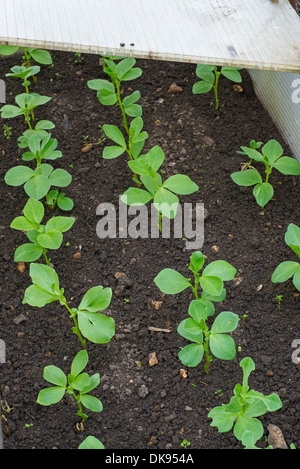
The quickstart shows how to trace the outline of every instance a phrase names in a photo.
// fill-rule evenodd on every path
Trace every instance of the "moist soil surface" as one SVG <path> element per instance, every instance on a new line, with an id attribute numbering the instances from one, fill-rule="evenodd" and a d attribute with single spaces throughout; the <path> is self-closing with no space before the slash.
<path id="1" fill-rule="evenodd" d="M 289 223 L 299 224 L 299 186 L 296 178 L 273 172 L 270 179 L 275 191 L 274 197 L 263 210 L 257 205 L 250 188 L 240 188 L 231 181 L 230 174 L 240 169 L 243 157 L 235 152 L 243 145 L 248 147 L 251 139 L 264 142 L 274 138 L 281 143 L 287 156 L 293 155 L 256 96 L 248 73 L 243 69 L 243 92 L 234 91 L 232 82 L 222 78 L 219 87 L 220 109 L 215 112 L 213 94 L 192 95 L 192 85 L 196 82 L 195 65 L 149 60 L 136 60 L 144 74 L 137 80 L 125 83 L 124 93 L 140 89 L 144 128 L 149 134 L 144 150 L 160 145 L 165 154 L 163 179 L 177 173 L 187 174 L 200 187 L 197 193 L 179 198 L 181 202 L 204 203 L 205 210 L 203 253 L 209 262 L 220 259 L 230 262 L 238 270 L 234 281 L 226 282 L 227 295 L 223 303 L 216 303 L 216 313 L 231 311 L 240 316 L 239 326 L 232 334 L 237 346 L 237 357 L 231 361 L 213 360 L 208 374 L 204 373 L 203 362 L 196 368 L 183 367 L 178 357 L 179 349 L 189 343 L 177 333 L 177 326 L 186 317 L 192 290 L 176 295 L 163 295 L 153 281 L 162 268 L 171 267 L 188 277 L 189 251 L 183 238 L 135 239 L 118 237 L 102 239 L 97 236 L 96 229 L 99 218 L 95 211 L 100 203 L 113 203 L 118 210 L 119 196 L 134 183 L 125 158 L 102 160 L 103 145 L 96 145 L 87 153 L 80 152 L 85 141 L 97 142 L 101 135 L 100 126 L 108 124 L 122 125 L 119 108 L 101 106 L 94 92 L 87 87 L 87 80 L 107 77 L 99 65 L 99 56 L 83 55 L 79 58 L 72 53 L 52 52 L 54 66 L 43 66 L 29 91 L 53 97 L 50 102 L 36 111 L 37 119 L 50 119 L 57 125 L 51 132 L 63 154 L 62 158 L 53 162 L 53 166 L 67 169 L 73 175 L 72 183 L 64 190 L 74 201 L 73 212 L 46 209 L 46 215 L 71 215 L 77 218 L 71 230 L 65 233 L 63 245 L 50 256 L 71 307 L 76 307 L 89 287 L 100 285 L 112 288 L 113 294 L 108 313 L 116 322 L 116 334 L 109 344 L 99 345 L 87 342 L 89 361 L 86 370 L 89 374 L 100 372 L 102 382 L 93 392 L 103 403 L 102 414 L 89 411 L 83 430 L 78 429 L 77 407 L 71 397 L 66 396 L 60 403 L 46 408 L 36 403 L 37 395 L 47 384 L 43 377 L 43 367 L 52 364 L 69 373 L 71 362 L 82 346 L 71 330 L 72 322 L 65 308 L 56 302 L 39 309 L 22 304 L 24 291 L 31 283 L 28 263 L 21 273 L 14 261 L 14 249 L 27 240 L 25 234 L 9 228 L 11 221 L 20 214 L 27 200 L 23 187 L 8 187 L 3 180 L 5 172 L 21 161 L 22 150 L 18 148 L 17 139 L 27 127 L 21 117 L 0 123 L 11 127 L 11 139 L 6 139 L 1 128 L 1 304 L 1 338 L 6 343 L 6 362 L 0 365 L 0 380 L 3 444 L 5 449 L 76 449 L 88 435 L 95 435 L 107 449 L 180 449 L 184 438 L 190 442 L 189 449 L 243 449 L 232 433 L 219 434 L 208 417 L 209 410 L 230 400 L 234 388 L 242 379 L 241 359 L 249 355 L 257 368 L 250 374 L 249 387 L 265 394 L 278 393 L 283 403 L 281 410 L 260 417 L 266 433 L 257 446 L 265 448 L 269 424 L 278 425 L 288 446 L 293 443 L 300 448 L 300 368 L 292 361 L 292 342 L 299 337 L 299 296 L 291 281 L 281 284 L 272 284 L 270 279 L 275 268 L 282 260 L 297 260 L 284 242 L 284 235 Z M 13 104 L 15 95 L 24 91 L 19 80 L 5 77 L 7 103 Z M 13 56 L 0 61 L 1 78 L 22 60 L 20 56 Z M 175 83 L 183 89 L 180 93 L 168 94 L 170 84 Z M 148 357 L 155 352 L 157 364 L 150 366 Z M 180 369 L 187 370 L 187 378 L 180 378 Z M 283 296 L 279 309 L 276 298 L 277 294 Z M 124 273 L 121 286 L 117 273 Z M 152 327 L 171 331 L 148 330 Z"/>

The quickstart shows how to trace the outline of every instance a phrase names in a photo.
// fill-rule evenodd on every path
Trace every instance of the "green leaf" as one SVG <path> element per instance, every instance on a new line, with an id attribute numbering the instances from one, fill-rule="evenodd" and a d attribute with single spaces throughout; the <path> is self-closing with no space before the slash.
<path id="1" fill-rule="evenodd" d="M 225 311 L 219 314 L 214 321 L 214 322 L 211 328 L 211 333 L 215 334 L 216 333 L 226 333 L 231 332 L 236 329 L 239 319 L 238 315 L 231 312 Z"/>
<path id="2" fill-rule="evenodd" d="M 50 293 L 53 293 L 54 286 L 59 291 L 59 279 L 57 274 L 54 269 L 48 266 L 42 264 L 32 263 L 30 265 L 30 269 L 29 273 L 33 283 L 39 286 Z"/>
<path id="3" fill-rule="evenodd" d="M 78 447 L 78 449 L 84 450 L 85 449 L 105 449 L 105 448 L 101 441 L 91 435 L 89 435 Z"/>
<path id="4" fill-rule="evenodd" d="M 217 296 L 221 295 L 223 288 L 223 282 L 221 278 L 214 276 L 201 276 L 200 279 L 200 285 L 204 292 L 208 293 L 210 295 Z"/>
<path id="5" fill-rule="evenodd" d="M 145 159 L 148 165 L 152 168 L 154 172 L 157 172 L 158 170 L 161 166 L 164 160 L 164 153 L 162 149 L 157 145 L 156 145 L 146 154 Z"/>
<path id="6" fill-rule="evenodd" d="M 105 316 L 99 313 L 78 310 L 78 322 L 79 328 L 83 336 L 93 343 L 101 344 L 108 343 L 115 334 L 115 323 L 113 318 Z"/>
<path id="7" fill-rule="evenodd" d="M 251 407 L 252 399 L 256 399 L 260 401 L 265 405 L 266 411 L 272 412 L 276 411 L 282 407 L 282 403 L 280 398 L 279 397 L 276 393 L 272 393 L 272 394 L 266 396 L 258 391 L 250 390 L 247 394 L 247 399 L 249 399 L 250 405 L 250 409 Z"/>
<path id="8" fill-rule="evenodd" d="M 67 232 L 73 225 L 75 221 L 75 218 L 71 217 L 58 216 L 56 217 L 52 217 L 47 223 L 45 227 L 45 231 L 47 234 L 47 232 L 55 230 L 55 231 L 59 231 L 62 233 Z"/>
<path id="9" fill-rule="evenodd" d="M 168 189 L 177 194 L 186 195 L 191 194 L 197 191 L 199 188 L 188 176 L 180 174 L 178 174 L 170 177 L 163 183 L 163 187 Z"/>
<path id="10" fill-rule="evenodd" d="M 122 81 L 123 76 L 135 66 L 136 60 L 132 57 L 128 57 L 126 58 L 121 60 L 115 67 L 117 75 L 119 80 Z"/>
<path id="11" fill-rule="evenodd" d="M 282 283 L 286 281 L 294 275 L 298 268 L 300 264 L 294 261 L 284 261 L 278 265 L 274 271 L 271 278 L 271 282 L 274 283 Z"/>
<path id="12" fill-rule="evenodd" d="M 57 295 L 52 292 L 51 293 L 40 287 L 36 285 L 30 285 L 25 291 L 24 297 L 22 303 L 24 304 L 28 304 L 31 306 L 40 307 L 44 307 L 45 305 L 50 303 L 59 299 Z"/>
<path id="13" fill-rule="evenodd" d="M 31 178 L 25 183 L 24 188 L 25 191 L 27 195 L 31 198 L 39 200 L 41 199 L 49 192 L 51 185 L 49 181 L 48 177 L 42 174 L 33 174 Z"/>
<path id="14" fill-rule="evenodd" d="M 104 124 L 102 128 L 106 136 L 116 143 L 124 149 L 126 149 L 126 142 L 124 137 L 121 131 L 120 130 L 117 126 L 113 125 Z"/>
<path id="15" fill-rule="evenodd" d="M 180 359 L 184 366 L 195 367 L 201 362 L 204 352 L 204 348 L 202 344 L 194 343 L 196 344 L 190 344 L 183 348 L 178 354 L 179 359 Z"/>
<path id="16" fill-rule="evenodd" d="M 195 83 L 192 88 L 192 93 L 195 94 L 203 94 L 208 92 L 213 88 L 213 84 L 205 81 L 199 81 Z"/>
<path id="17" fill-rule="evenodd" d="M 264 431 L 262 423 L 259 420 L 255 418 L 249 418 L 242 415 L 239 415 L 234 427 L 234 434 L 237 439 L 241 441 L 245 432 L 248 431 L 252 432 L 256 441 L 260 439 L 263 435 Z"/>
<path id="18" fill-rule="evenodd" d="M 74 202 L 73 201 L 70 197 L 66 197 L 65 195 L 61 193 L 58 197 L 57 200 L 57 204 L 60 209 L 66 211 L 70 211 L 72 210 L 74 206 Z"/>
<path id="19" fill-rule="evenodd" d="M 216 276 L 220 278 L 224 281 L 228 281 L 232 280 L 235 276 L 237 271 L 236 270 L 232 265 L 227 262 L 223 260 L 212 261 L 207 267 L 206 266 L 202 273 L 205 276 Z"/>
<path id="20" fill-rule="evenodd" d="M 49 181 L 51 185 L 60 187 L 64 187 L 68 186 L 71 182 L 72 181 L 72 177 L 66 170 L 59 168 L 57 169 L 56 169 L 51 173 L 49 177 Z"/>
<path id="21" fill-rule="evenodd" d="M 86 350 L 80 350 L 76 355 L 72 362 L 71 367 L 71 375 L 75 377 L 79 375 L 83 370 L 86 366 L 88 362 L 88 354 Z"/>
<path id="22" fill-rule="evenodd" d="M 39 201 L 35 199 L 30 198 L 24 207 L 23 212 L 26 218 L 34 222 L 39 225 L 42 220 L 44 216 L 44 208 L 43 204 Z"/>
<path id="23" fill-rule="evenodd" d="M 154 196 L 154 206 L 157 211 L 161 212 L 163 216 L 165 216 L 170 219 L 175 218 L 177 211 L 179 200 L 177 196 L 168 190 L 162 187 L 160 187 L 157 191 Z"/>
<path id="24" fill-rule="evenodd" d="M 300 163 L 295 159 L 287 156 L 283 156 L 278 160 L 274 163 L 271 165 L 274 167 L 280 172 L 285 175 L 300 175 Z"/>
<path id="25" fill-rule="evenodd" d="M 295 273 L 293 277 L 293 283 L 296 289 L 300 292 L 300 265 L 299 263 L 298 268 Z"/>
<path id="26" fill-rule="evenodd" d="M 34 175 L 34 171 L 30 168 L 26 166 L 19 165 L 9 169 L 5 175 L 5 183 L 11 186 L 19 186 L 23 184 L 27 181 Z"/>
<path id="27" fill-rule="evenodd" d="M 100 400 L 97 398 L 93 396 L 86 394 L 80 396 L 80 400 L 83 406 L 88 409 L 94 412 L 102 412 L 103 408 L 103 406 Z"/>
<path id="28" fill-rule="evenodd" d="M 245 395 L 248 390 L 248 380 L 251 373 L 251 372 L 255 370 L 255 364 L 252 358 L 250 357 L 246 357 L 240 361 L 240 366 L 242 367 L 243 371 L 243 376 L 242 393 Z"/>
<path id="29" fill-rule="evenodd" d="M 214 408 L 208 413 L 208 417 L 212 419 L 211 426 L 216 427 L 217 427 L 219 432 L 222 433 L 226 433 L 232 429 L 235 420 L 237 416 L 236 412 L 229 412 L 227 411 L 225 406 L 223 405 L 224 406 L 219 406 Z"/>
<path id="30" fill-rule="evenodd" d="M 87 385 L 88 387 L 89 381 L 89 376 L 87 373 L 83 373 L 78 376 L 70 383 L 74 389 L 78 390 L 78 391 L 82 392 Z"/>
<path id="31" fill-rule="evenodd" d="M 102 311 L 106 309 L 109 305 L 111 301 L 112 293 L 112 289 L 107 287 L 105 289 L 101 286 L 96 286 L 89 289 L 84 296 L 78 308 L 80 310 L 86 310 L 92 312 Z"/>
<path id="32" fill-rule="evenodd" d="M 55 128 L 55 124 L 52 122 L 48 120 L 41 120 L 36 124 L 35 129 L 38 130 L 49 130 Z"/>
<path id="33" fill-rule="evenodd" d="M 255 149 L 247 147 L 242 146 L 241 148 L 246 155 L 251 159 L 253 159 L 256 161 L 261 162 L 263 161 L 263 157 L 260 152 L 259 152 Z"/>
<path id="34" fill-rule="evenodd" d="M 213 84 L 214 84 L 215 80 L 215 74 L 211 71 L 199 71 L 197 74 L 198 77 L 202 80 L 208 83 Z"/>
<path id="35" fill-rule="evenodd" d="M 4 118 L 11 119 L 23 114 L 23 110 L 18 107 L 14 105 L 5 105 L 0 109 L 1 113 L 1 117 Z"/>
<path id="36" fill-rule="evenodd" d="M 104 148 L 102 156 L 105 159 L 113 159 L 118 157 L 124 153 L 125 151 L 126 150 L 122 147 L 118 146 L 108 146 Z"/>
<path id="37" fill-rule="evenodd" d="M 139 159 L 128 161 L 128 165 L 132 171 L 136 174 L 141 175 L 152 176 L 152 174 L 151 170 L 144 160 L 141 158 L 137 158 Z"/>
<path id="38" fill-rule="evenodd" d="M 221 69 L 221 73 L 228 79 L 234 82 L 240 83 L 242 80 L 241 74 L 239 72 L 236 68 L 223 66 Z"/>
<path id="39" fill-rule="evenodd" d="M 40 405 L 47 406 L 58 403 L 63 398 L 65 393 L 65 389 L 61 387 L 52 387 L 41 390 L 38 395 L 37 401 Z"/>
<path id="40" fill-rule="evenodd" d="M 130 117 L 137 117 L 142 115 L 142 106 L 138 104 L 133 104 L 131 105 L 126 107 L 125 109 L 125 113 Z"/>
<path id="41" fill-rule="evenodd" d="M 142 71 L 140 68 L 136 67 L 130 70 L 122 76 L 122 81 L 129 81 L 134 80 L 138 78 L 142 75 Z"/>
<path id="42" fill-rule="evenodd" d="M 177 329 L 177 331 L 181 336 L 190 341 L 198 343 L 203 344 L 203 330 L 201 326 L 193 319 L 191 318 L 187 318 L 180 323 Z"/>
<path id="43" fill-rule="evenodd" d="M 49 365 L 44 368 L 43 377 L 45 380 L 52 384 L 59 386 L 65 387 L 67 384 L 67 379 L 65 373 L 59 368 L 57 366 Z"/>
<path id="44" fill-rule="evenodd" d="M 235 343 L 232 337 L 226 334 L 211 334 L 209 341 L 210 349 L 213 355 L 220 359 L 225 360 L 232 360 L 236 355 L 236 350 Z"/>
<path id="45" fill-rule="evenodd" d="M 192 286 L 191 285 L 188 280 L 175 270 L 169 268 L 165 268 L 159 272 L 159 274 L 155 277 L 154 282 L 157 286 L 163 293 L 170 294 L 176 294 L 181 292 L 187 288 Z"/>
<path id="46" fill-rule="evenodd" d="M 258 171 L 253 169 L 246 169 L 248 170 L 240 171 L 231 174 L 232 179 L 237 185 L 242 186 L 250 186 L 254 185 L 258 183 L 262 183 L 262 179 Z"/>
<path id="47" fill-rule="evenodd" d="M 130 206 L 139 206 L 147 204 L 153 197 L 150 193 L 142 189 L 132 187 L 128 189 L 127 189 L 121 197 L 122 202 Z"/>
<path id="48" fill-rule="evenodd" d="M 100 381 L 100 374 L 98 373 L 94 373 L 90 378 L 89 383 L 83 390 L 84 393 L 88 393 L 90 392 L 99 385 Z"/>
<path id="49" fill-rule="evenodd" d="M 277 141 L 273 139 L 269 141 L 262 147 L 262 152 L 263 154 L 267 159 L 269 163 L 275 163 L 276 160 L 282 156 L 283 152 L 282 146 L 280 145 L 278 141 Z"/>
<path id="50" fill-rule="evenodd" d="M 300 228 L 296 225 L 292 223 L 291 222 L 288 226 L 285 236 L 285 241 L 288 246 L 293 248 L 298 247 L 300 246 Z"/>
<path id="51" fill-rule="evenodd" d="M 19 48 L 19 46 L 5 45 L 0 45 L 0 55 L 4 55 L 6 56 L 13 55 Z"/>
<path id="52" fill-rule="evenodd" d="M 40 258 L 43 252 L 43 249 L 39 246 L 35 244 L 31 243 L 26 243 L 16 248 L 14 255 L 14 261 L 17 262 L 33 262 Z"/>
<path id="53" fill-rule="evenodd" d="M 206 72 L 212 72 L 214 69 L 214 65 L 210 64 L 197 64 L 196 69 L 196 75 L 199 76 L 199 73 Z"/>
<path id="54" fill-rule="evenodd" d="M 196 299 L 191 301 L 188 312 L 195 322 L 199 324 L 201 321 L 205 321 L 207 319 L 208 315 L 209 312 L 207 307 L 204 302 L 200 299 Z"/>
<path id="55" fill-rule="evenodd" d="M 263 182 L 256 185 L 253 190 L 253 194 L 256 200 L 256 201 L 260 207 L 264 207 L 272 198 L 274 194 L 274 190 L 272 185 L 271 184 L 267 182 Z"/>
<path id="56" fill-rule="evenodd" d="M 190 266 L 189 266 L 192 271 L 197 273 L 203 267 L 205 260 L 205 259 L 202 252 L 201 251 L 197 251 L 193 253 L 191 257 Z"/>
<path id="57" fill-rule="evenodd" d="M 57 248 L 58 250 L 61 245 L 63 240 L 63 236 L 61 232 L 56 230 L 52 230 L 54 231 L 48 231 L 47 233 L 43 233 L 41 234 L 37 237 L 37 241 L 43 248 L 56 250 Z"/>
<path id="58" fill-rule="evenodd" d="M 29 52 L 32 58 L 37 62 L 41 64 L 46 65 L 52 64 L 52 59 L 51 54 L 47 51 L 46 50 L 34 49 L 29 48 Z"/>
<path id="59" fill-rule="evenodd" d="M 29 220 L 25 217 L 21 216 L 17 216 L 12 222 L 10 226 L 11 228 L 22 231 L 28 231 L 32 230 L 36 228 L 36 223 Z"/>

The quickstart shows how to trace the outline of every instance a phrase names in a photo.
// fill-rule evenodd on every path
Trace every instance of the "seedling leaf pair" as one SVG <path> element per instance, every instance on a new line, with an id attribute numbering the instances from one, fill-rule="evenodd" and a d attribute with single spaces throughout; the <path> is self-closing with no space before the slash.
<path id="1" fill-rule="evenodd" d="M 277 266 L 272 275 L 271 280 L 274 283 L 282 283 L 292 278 L 293 283 L 297 290 L 300 291 L 300 263 L 295 261 L 283 261 Z M 285 242 L 297 255 L 300 259 L 300 229 L 296 224 L 290 223 L 287 229 L 285 236 Z"/>
<path id="2" fill-rule="evenodd" d="M 26 193 L 29 197 L 39 200 L 46 196 L 52 186 L 65 187 L 71 183 L 72 177 L 66 170 L 60 168 L 54 169 L 50 164 L 44 163 L 33 170 L 33 169 L 23 165 L 19 165 L 9 169 L 5 175 L 5 180 L 6 184 L 15 187 L 23 185 Z"/>
<path id="3" fill-rule="evenodd" d="M 216 407 L 209 412 L 208 417 L 212 419 L 211 426 L 216 426 L 221 434 L 230 431 L 233 427 L 233 432 L 236 438 L 245 446 L 249 446 L 253 447 L 258 440 L 263 436 L 264 431 L 262 423 L 257 417 L 261 416 L 269 412 L 274 412 L 282 407 L 282 402 L 276 393 L 266 396 L 257 391 L 249 390 L 248 379 L 251 372 L 255 369 L 255 365 L 253 361 L 250 357 L 246 357 L 239 363 L 243 370 L 243 380 L 242 384 L 237 384 L 234 389 L 234 394 L 229 403 Z"/>
<path id="4" fill-rule="evenodd" d="M 72 330 L 80 338 L 82 345 L 86 344 L 81 338 L 81 334 L 87 339 L 94 343 L 101 344 L 108 343 L 115 333 L 115 324 L 113 319 L 97 312 L 105 310 L 109 306 L 112 295 L 111 289 L 107 287 L 98 286 L 90 288 L 83 297 L 78 308 L 70 309 L 64 296 L 64 289 L 60 288 L 57 274 L 51 267 L 39 264 L 30 263 L 30 274 L 33 284 L 27 288 L 24 295 L 23 304 L 28 304 L 32 306 L 42 307 L 54 301 L 58 301 L 67 308 L 76 325 Z"/>
<path id="5" fill-rule="evenodd" d="M 196 367 L 202 360 L 204 353 L 210 351 L 217 358 L 224 360 L 232 360 L 236 354 L 236 348 L 233 338 L 226 334 L 235 330 L 238 324 L 238 316 L 234 313 L 225 311 L 219 314 L 214 321 L 210 330 L 207 328 L 206 321 L 210 314 L 209 309 L 201 299 L 196 299 L 190 304 L 189 313 L 191 317 L 182 321 L 179 325 L 177 330 L 180 335 L 193 343 L 184 347 L 177 355 L 183 364 L 190 367 Z M 211 359 L 207 354 L 208 361 L 205 368 L 208 372 L 208 365 Z"/>
<path id="6" fill-rule="evenodd" d="M 128 165 L 135 174 L 139 175 L 141 181 L 145 189 L 135 188 L 131 187 L 125 191 L 121 198 L 122 201 L 128 205 L 137 206 L 143 205 L 153 200 L 154 207 L 162 215 L 170 219 L 175 218 L 179 202 L 179 199 L 176 194 L 181 195 L 191 194 L 197 191 L 199 188 L 188 176 L 179 174 L 169 177 L 164 183 L 158 171 L 164 160 L 164 154 L 162 150 L 159 146 L 154 146 L 147 154 L 139 156 L 137 159 L 128 161 Z"/>
<path id="7" fill-rule="evenodd" d="M 63 239 L 63 233 L 69 230 L 73 225 L 76 219 L 72 217 L 60 217 L 62 216 L 52 217 L 44 226 L 41 223 L 44 217 L 44 206 L 40 201 L 30 198 L 24 207 L 23 212 L 23 216 L 19 216 L 14 219 L 11 224 L 10 227 L 14 229 L 26 232 L 28 239 L 32 242 L 23 244 L 16 249 L 14 256 L 15 262 L 23 261 L 24 262 L 33 262 L 40 258 L 41 255 L 44 254 L 46 249 L 56 250 L 61 246 Z"/>
<path id="8" fill-rule="evenodd" d="M 208 92 L 214 90 L 216 106 L 215 107 L 216 111 L 219 107 L 218 90 L 218 85 L 220 76 L 222 75 L 233 82 L 240 83 L 242 80 L 241 74 L 239 72 L 240 68 L 235 68 L 233 67 L 223 66 L 219 71 L 217 66 L 208 64 L 198 64 L 196 68 L 196 76 L 201 79 L 193 85 L 192 92 L 195 94 L 203 94 Z"/>
<path id="9" fill-rule="evenodd" d="M 40 391 L 37 400 L 40 405 L 49 406 L 57 403 L 62 400 L 66 392 L 73 395 L 79 407 L 77 414 L 82 417 L 82 421 L 83 423 L 88 416 L 82 411 L 82 406 L 94 412 L 101 412 L 103 408 L 101 401 L 97 398 L 89 394 L 92 391 L 100 384 L 100 376 L 98 372 L 90 377 L 87 373 L 82 373 L 88 362 L 88 355 L 86 350 L 81 350 L 75 357 L 71 365 L 71 372 L 66 376 L 65 374 L 59 367 L 51 365 L 45 367 L 43 375 L 44 379 L 55 386 L 46 388 Z M 78 394 L 74 393 L 78 390 Z"/>
<path id="10" fill-rule="evenodd" d="M 283 150 L 278 141 L 272 139 L 265 144 L 262 148 L 261 153 L 255 148 L 249 147 L 241 147 L 243 154 L 248 155 L 251 161 L 254 160 L 265 165 L 266 171 L 266 178 L 264 182 L 258 170 L 253 168 L 240 171 L 231 174 L 231 178 L 237 185 L 246 187 L 250 186 L 254 186 L 253 190 L 253 194 L 258 205 L 263 208 L 272 198 L 274 194 L 273 186 L 269 182 L 269 177 L 273 168 L 285 175 L 300 175 L 300 164 L 296 159 L 287 156 L 283 156 Z"/>

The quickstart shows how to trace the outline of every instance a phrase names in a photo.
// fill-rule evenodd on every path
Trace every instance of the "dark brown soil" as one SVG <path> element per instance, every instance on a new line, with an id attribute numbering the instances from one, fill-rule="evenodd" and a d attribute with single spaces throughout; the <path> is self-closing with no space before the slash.
<path id="1" fill-rule="evenodd" d="M 288 156 L 291 152 L 255 95 L 247 71 L 242 71 L 244 93 L 234 92 L 231 81 L 220 80 L 220 111 L 214 111 L 213 95 L 194 96 L 191 91 L 195 78 L 195 65 L 153 61 L 137 61 L 143 72 L 142 77 L 127 86 L 141 90 L 144 126 L 149 135 L 145 150 L 159 144 L 165 152 L 164 172 L 166 177 L 178 172 L 189 175 L 200 187 L 196 194 L 181 199 L 186 202 L 203 202 L 208 214 L 205 224 L 205 238 L 202 250 L 208 261 L 225 259 L 236 267 L 238 281 L 227 283 L 227 296 L 223 303 L 215 305 L 217 313 L 227 310 L 237 313 L 241 319 L 233 336 L 238 347 L 237 358 L 229 363 L 214 359 L 208 376 L 201 366 L 188 370 L 188 379 L 181 379 L 179 373 L 183 366 L 176 355 L 186 341 L 175 331 L 179 322 L 186 317 L 191 296 L 189 292 L 174 296 L 163 296 L 152 280 L 164 267 L 172 267 L 187 275 L 190 252 L 186 252 L 184 239 L 99 239 L 96 233 L 98 203 L 110 202 L 118 206 L 119 196 L 133 183 L 125 159 L 106 161 L 101 158 L 102 146 L 96 146 L 87 154 L 81 152 L 84 135 L 95 141 L 100 137 L 100 126 L 106 123 L 122 126 L 118 108 L 102 106 L 86 84 L 89 79 L 105 77 L 95 55 L 83 56 L 80 63 L 75 62 L 75 54 L 55 52 L 53 56 L 54 67 L 43 66 L 36 82 L 30 89 L 53 98 L 39 110 L 36 117 L 55 121 L 56 127 L 51 134 L 57 138 L 64 157 L 52 164 L 70 171 L 74 179 L 65 192 L 76 202 L 72 213 L 77 221 L 64 238 L 64 245 L 52 255 L 52 261 L 71 306 L 77 306 L 87 289 L 98 284 L 111 287 L 114 292 L 109 312 L 116 322 L 116 335 L 108 345 L 86 344 L 89 357 L 87 373 L 100 372 L 101 382 L 95 393 L 103 402 L 102 414 L 89 413 L 82 433 L 75 428 L 78 421 L 75 403 L 69 397 L 56 405 L 46 408 L 36 403 L 38 392 L 47 385 L 43 378 L 43 367 L 52 363 L 67 372 L 81 345 L 71 330 L 71 320 L 63 307 L 55 303 L 41 309 L 22 304 L 24 290 L 30 285 L 29 264 L 22 274 L 14 262 L 14 249 L 25 241 L 25 235 L 10 228 L 11 220 L 20 214 L 27 199 L 23 189 L 9 187 L 3 182 L 4 173 L 21 158 L 16 140 L 26 128 L 21 119 L 0 122 L 12 127 L 12 138 L 5 139 L 1 127 L 1 227 L 1 290 L 0 337 L 6 343 L 6 364 L 0 364 L 0 383 L 4 447 L 8 449 L 76 449 L 86 436 L 93 435 L 101 440 L 107 449 L 180 449 L 183 439 L 189 440 L 191 449 L 242 449 L 232 433 L 220 435 L 207 416 L 210 409 L 230 400 L 234 386 L 242 380 L 241 358 L 251 356 L 257 368 L 250 376 L 250 387 L 266 394 L 277 392 L 283 401 L 282 410 L 261 417 L 267 437 L 269 422 L 279 426 L 288 444 L 300 445 L 300 369 L 292 361 L 292 342 L 299 337 L 299 295 L 291 283 L 273 285 L 270 280 L 273 270 L 282 260 L 294 260 L 293 252 L 284 244 L 284 234 L 289 223 L 299 224 L 299 184 L 294 178 L 274 172 L 271 177 L 276 196 L 262 211 L 255 202 L 251 189 L 242 189 L 233 184 L 229 174 L 239 169 L 242 158 L 236 152 L 242 144 L 248 146 L 251 139 L 265 142 L 272 138 L 279 140 Z M 18 81 L 6 78 L 7 103 L 13 103 L 14 96 L 24 90 Z M 11 57 L 0 62 L 1 79 L 21 58 Z M 125 273 L 131 280 L 123 292 L 118 291 L 117 271 Z M 172 82 L 183 88 L 180 94 L 167 94 Z M 152 352 L 156 353 L 158 364 L 151 367 L 147 359 Z M 148 326 L 172 329 L 172 333 L 149 331 Z M 140 386 L 146 386 L 149 394 L 140 398 Z M 280 312 L 275 297 L 279 294 L 283 295 Z M 162 301 L 161 309 L 156 310 L 151 301 Z M 80 245 L 81 259 L 73 258 Z M 23 314 L 26 319 L 17 324 L 16 318 Z M 263 437 L 258 444 L 264 449 L 266 443 Z"/>

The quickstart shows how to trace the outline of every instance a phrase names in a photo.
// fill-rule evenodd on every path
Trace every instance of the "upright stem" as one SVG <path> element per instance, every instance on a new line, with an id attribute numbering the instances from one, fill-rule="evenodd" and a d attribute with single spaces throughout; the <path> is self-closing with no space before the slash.
<path id="1" fill-rule="evenodd" d="M 43 254 L 45 258 L 46 264 L 48 267 L 50 264 L 50 259 L 47 257 L 46 248 L 43 249 Z"/>
<path id="2" fill-rule="evenodd" d="M 77 313 L 74 313 L 69 307 L 65 299 L 65 298 L 62 300 L 64 305 L 67 309 L 69 311 L 70 315 L 73 319 L 75 326 L 72 330 L 78 337 L 83 347 L 85 348 L 86 344 L 86 341 L 82 338 L 78 325 L 77 316 L 76 318 Z"/>
<path id="3" fill-rule="evenodd" d="M 215 98 L 216 105 L 215 109 L 218 110 L 219 106 L 218 91 L 218 85 L 220 74 L 217 70 L 217 66 L 214 67 L 215 78 L 215 82 L 213 86 Z"/>
<path id="4" fill-rule="evenodd" d="M 128 126 L 127 119 L 124 107 L 122 103 L 120 91 L 120 82 L 116 80 L 115 84 L 117 92 L 117 99 L 120 109 L 122 113 L 122 122 L 126 131 L 127 135 L 129 135 L 129 130 Z"/>

